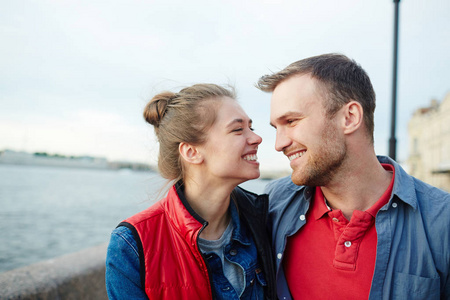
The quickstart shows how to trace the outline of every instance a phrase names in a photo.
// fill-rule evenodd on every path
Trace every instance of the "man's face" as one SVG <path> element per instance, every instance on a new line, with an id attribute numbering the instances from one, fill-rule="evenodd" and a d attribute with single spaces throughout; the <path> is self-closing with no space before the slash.
<path id="1" fill-rule="evenodd" d="M 290 161 L 290 165 L 293 170 L 292 181 L 297 185 L 320 186 L 327 185 L 341 166 L 346 157 L 346 145 L 344 136 L 339 130 L 339 124 L 337 118 L 329 119 L 322 104 L 323 97 L 316 85 L 316 81 L 308 75 L 295 75 L 281 82 L 274 90 L 271 101 L 271 125 L 277 129 L 275 149 L 284 153 Z"/>

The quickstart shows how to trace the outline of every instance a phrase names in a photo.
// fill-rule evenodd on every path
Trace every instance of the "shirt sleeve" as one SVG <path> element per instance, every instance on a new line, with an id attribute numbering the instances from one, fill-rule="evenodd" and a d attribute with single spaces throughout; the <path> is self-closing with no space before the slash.
<path id="1" fill-rule="evenodd" d="M 137 248 L 137 244 L 130 229 L 122 226 L 117 228 L 112 232 L 110 241 L 107 252 L 106 263 L 106 271 L 105 275 L 106 287 L 109 299 L 148 299 L 142 286 L 141 287 L 139 254 Z"/>
<path id="2" fill-rule="evenodd" d="M 448 275 L 445 285 L 444 289 L 444 293 L 445 294 L 441 295 L 441 299 L 450 299 L 450 275 Z"/>

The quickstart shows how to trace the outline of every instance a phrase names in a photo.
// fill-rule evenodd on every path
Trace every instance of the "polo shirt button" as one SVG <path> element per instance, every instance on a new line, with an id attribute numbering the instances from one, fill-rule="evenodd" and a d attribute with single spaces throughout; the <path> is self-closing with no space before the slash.
<path id="1" fill-rule="evenodd" d="M 397 203 L 395 202 L 393 202 L 392 205 L 393 208 L 396 208 L 397 207 Z"/>
<path id="2" fill-rule="evenodd" d="M 335 222 L 339 222 L 339 219 L 338 219 L 334 217 L 334 218 L 331 219 Z"/>
<path id="3" fill-rule="evenodd" d="M 277 256 L 278 259 L 281 259 L 282 258 L 282 254 L 280 253 L 278 253 Z"/>
<path id="4" fill-rule="evenodd" d="M 344 243 L 345 247 L 350 247 L 352 245 L 351 241 L 347 241 Z"/>
<path id="5" fill-rule="evenodd" d="M 231 249 L 229 253 L 231 253 L 229 254 L 233 256 L 237 255 L 237 250 L 235 249 Z"/>
<path id="6" fill-rule="evenodd" d="M 303 221 L 305 220 L 305 215 L 300 215 L 299 219 Z"/>

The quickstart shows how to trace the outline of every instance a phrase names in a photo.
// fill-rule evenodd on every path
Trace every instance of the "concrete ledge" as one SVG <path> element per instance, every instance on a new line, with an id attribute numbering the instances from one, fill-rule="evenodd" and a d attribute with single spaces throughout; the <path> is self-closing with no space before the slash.
<path id="1" fill-rule="evenodd" d="M 107 243 L 98 246 L 90 248 L 77 252 L 9 271 L 0 274 L 0 299 L 4 300 L 23 299 L 41 300 L 54 299 L 107 299 L 105 284 L 105 264 Z"/>

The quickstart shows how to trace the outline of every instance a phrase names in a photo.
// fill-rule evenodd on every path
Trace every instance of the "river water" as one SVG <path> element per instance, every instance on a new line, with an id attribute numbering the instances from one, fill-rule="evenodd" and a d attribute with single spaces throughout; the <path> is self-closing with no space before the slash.
<path id="1" fill-rule="evenodd" d="M 164 194 L 165 181 L 157 173 L 122 170 L 100 170 L 11 165 L 0 165 L 0 273 L 12 269 L 107 242 L 111 231 L 122 220 L 148 207 Z M 253 180 L 240 185 L 251 191 L 261 194 L 268 181 L 260 180 Z"/>

